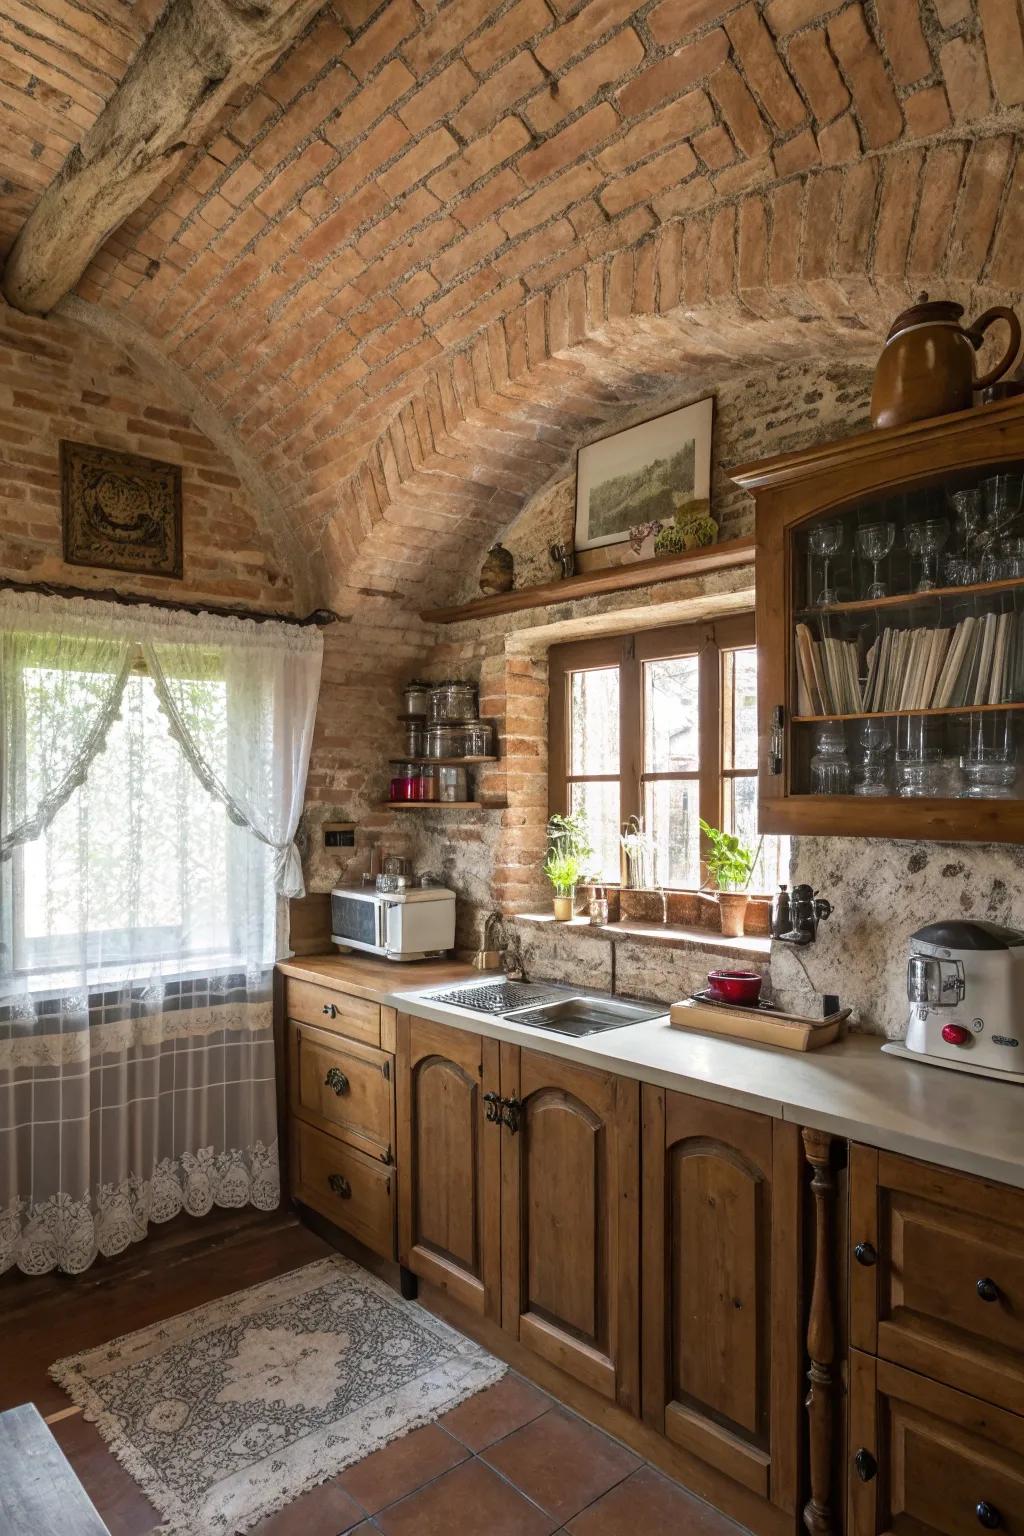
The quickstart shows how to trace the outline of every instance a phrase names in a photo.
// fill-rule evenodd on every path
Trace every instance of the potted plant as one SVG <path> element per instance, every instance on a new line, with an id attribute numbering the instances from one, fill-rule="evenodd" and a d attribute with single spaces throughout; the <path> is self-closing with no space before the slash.
<path id="1" fill-rule="evenodd" d="M 729 937 L 740 937 L 743 933 L 749 895 L 747 890 L 757 858 L 757 850 L 751 848 L 738 837 L 713 827 L 701 818 L 700 827 L 709 845 L 705 860 L 709 876 L 716 884 L 722 935 Z"/>
<path id="2" fill-rule="evenodd" d="M 573 812 L 566 815 L 556 814 L 551 817 L 548 824 L 548 849 L 543 871 L 552 885 L 554 917 L 559 921 L 569 921 L 574 913 L 576 887 L 588 873 L 593 853 L 584 812 Z"/>

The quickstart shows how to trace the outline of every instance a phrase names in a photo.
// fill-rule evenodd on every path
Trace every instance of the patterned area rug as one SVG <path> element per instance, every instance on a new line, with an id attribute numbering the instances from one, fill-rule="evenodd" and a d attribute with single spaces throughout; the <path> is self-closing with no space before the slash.
<path id="1" fill-rule="evenodd" d="M 321 1261 L 54 1364 L 50 1373 L 95 1424 L 106 1443 L 165 1518 L 164 1530 L 177 1536 L 223 1536 L 242 1531 L 372 1451 L 430 1421 L 504 1375 L 504 1364 L 340 1255 Z"/>

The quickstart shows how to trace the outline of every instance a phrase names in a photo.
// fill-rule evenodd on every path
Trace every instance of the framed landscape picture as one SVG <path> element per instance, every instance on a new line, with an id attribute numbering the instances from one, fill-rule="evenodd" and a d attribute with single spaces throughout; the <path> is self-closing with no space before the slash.
<path id="1" fill-rule="evenodd" d="M 670 525 L 681 507 L 709 499 L 713 400 L 709 397 L 578 450 L 575 538 L 577 550 L 594 549 L 628 540 L 632 528 L 657 522 Z"/>

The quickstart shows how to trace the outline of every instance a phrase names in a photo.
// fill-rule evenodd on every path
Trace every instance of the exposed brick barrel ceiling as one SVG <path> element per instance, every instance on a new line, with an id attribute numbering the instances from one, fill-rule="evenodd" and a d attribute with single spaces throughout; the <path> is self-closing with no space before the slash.
<path id="1" fill-rule="evenodd" d="M 1024 43 L 1017 0 L 775 0 L 727 5 L 721 0 L 447 0 L 341 0 L 325 8 L 269 75 L 230 107 L 210 140 L 104 244 L 78 286 L 76 297 L 157 348 L 209 405 L 284 521 L 305 590 L 336 605 L 444 595 L 533 492 L 564 469 L 573 447 L 668 370 L 709 386 L 725 372 L 794 355 L 872 354 L 893 312 L 923 287 L 978 305 L 1019 296 L 1024 244 Z M 0 243 L 7 249 L 29 209 L 114 89 L 158 6 L 145 0 L 131 9 L 115 0 L 7 0 L 1 24 Z"/>

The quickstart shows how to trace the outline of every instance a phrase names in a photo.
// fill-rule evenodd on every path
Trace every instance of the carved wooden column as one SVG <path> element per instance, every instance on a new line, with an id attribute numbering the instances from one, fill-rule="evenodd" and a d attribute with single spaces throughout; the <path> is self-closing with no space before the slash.
<path id="1" fill-rule="evenodd" d="M 810 1498 L 803 1511 L 803 1522 L 810 1536 L 838 1536 L 840 1526 L 831 1509 L 833 1453 L 835 1333 L 831 1274 L 833 1209 L 836 1184 L 831 1167 L 832 1135 L 806 1127 L 802 1132 L 805 1156 L 812 1169 L 811 1189 L 814 1199 L 815 1221 L 814 1270 L 807 1334 L 809 1390 L 805 1401 L 808 1417 Z"/>

